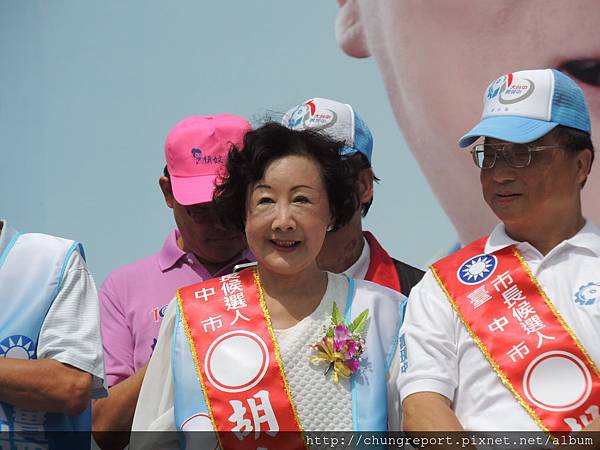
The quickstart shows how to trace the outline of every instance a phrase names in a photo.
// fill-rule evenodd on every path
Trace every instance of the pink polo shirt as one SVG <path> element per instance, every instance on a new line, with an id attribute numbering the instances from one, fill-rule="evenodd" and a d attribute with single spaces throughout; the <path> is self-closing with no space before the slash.
<path id="1" fill-rule="evenodd" d="M 112 271 L 105 280 L 99 291 L 102 335 L 105 361 L 106 379 L 108 386 L 114 385 L 133 374 L 148 362 L 154 348 L 165 309 L 178 288 L 205 280 L 213 277 L 192 253 L 186 253 L 177 246 L 178 230 L 173 230 L 167 237 L 161 250 L 157 253 L 135 262 Z M 230 273 L 233 267 L 229 265 L 215 275 Z M 254 260 L 250 252 L 245 251 L 241 259 Z"/>

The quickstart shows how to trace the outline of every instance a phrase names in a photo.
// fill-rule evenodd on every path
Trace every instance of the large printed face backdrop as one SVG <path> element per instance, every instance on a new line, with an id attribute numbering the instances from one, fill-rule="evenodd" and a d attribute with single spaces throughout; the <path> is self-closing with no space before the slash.
<path id="1" fill-rule="evenodd" d="M 333 1 L 284 2 L 272 0 L 258 2 L 182 0 L 174 3 L 157 0 L 105 1 L 62 0 L 57 2 L 5 0 L 0 2 L 0 125 L 2 163 L 0 167 L 0 214 L 21 230 L 45 232 L 81 240 L 98 285 L 112 269 L 158 251 L 174 223 L 171 211 L 165 205 L 157 182 L 164 165 L 164 141 L 171 127 L 186 116 L 228 112 L 249 118 L 255 125 L 268 112 L 279 118 L 288 108 L 312 97 L 327 97 L 353 104 L 370 126 L 375 138 L 373 160 L 380 185 L 375 188 L 375 201 L 366 223 L 393 255 L 420 266 L 456 241 L 454 230 L 434 198 L 412 155 L 408 152 L 394 118 L 376 65 L 371 61 L 348 58 L 336 44 L 334 26 L 338 5 Z"/>
<path id="2" fill-rule="evenodd" d="M 577 81 L 584 91 L 590 109 L 595 146 L 600 148 L 600 30 L 597 25 L 600 20 L 600 2 L 593 0 L 579 0 L 576 6 L 560 0 L 530 0 L 523 2 L 516 0 L 461 0 L 431 3 L 418 0 L 338 0 L 339 8 L 336 24 L 337 40 L 344 51 L 354 57 L 372 56 L 379 66 L 398 124 L 433 191 L 456 228 L 463 242 L 468 242 L 488 233 L 497 221 L 483 202 L 478 177 L 473 171 L 473 163 L 456 145 L 457 140 L 477 122 L 481 113 L 483 93 L 489 82 L 506 73 L 529 69 L 554 68 L 562 70 Z M 596 163 L 583 193 L 585 215 L 600 224 L 600 166 Z"/>
<path id="3" fill-rule="evenodd" d="M 394 256 L 422 267 L 458 242 L 467 241 L 488 233 L 496 221 L 483 202 L 477 172 L 467 152 L 458 150 L 455 140 L 479 119 L 483 91 L 490 80 L 510 71 L 541 67 L 563 67 L 578 78 L 590 105 L 593 122 L 598 121 L 599 108 L 596 22 L 600 20 L 600 8 L 595 0 L 584 0 L 574 9 L 559 0 L 503 1 L 458 1 L 429 8 L 417 0 L 310 1 L 300 4 L 270 0 L 262 2 L 203 2 L 186 0 L 171 4 L 159 1 L 100 2 L 67 0 L 59 2 L 6 0 L 0 3 L 0 131 L 2 147 L 0 215 L 22 231 L 42 231 L 83 241 L 96 280 L 100 283 L 111 269 L 157 251 L 174 223 L 171 212 L 164 204 L 157 181 L 164 165 L 163 143 L 170 128 L 186 116 L 227 112 L 247 117 L 256 125 L 267 113 L 277 118 L 290 107 L 312 97 L 326 97 L 353 104 L 369 125 L 375 137 L 373 160 L 376 175 L 381 179 L 366 224 Z M 600 170 L 596 164 L 584 193 L 587 215 L 599 223 L 600 209 L 589 201 L 600 189 Z"/>

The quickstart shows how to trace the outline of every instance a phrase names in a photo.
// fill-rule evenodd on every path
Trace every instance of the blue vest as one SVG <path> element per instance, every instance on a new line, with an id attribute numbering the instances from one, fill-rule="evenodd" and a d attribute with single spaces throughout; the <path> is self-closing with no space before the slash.
<path id="1" fill-rule="evenodd" d="M 387 376 L 397 345 L 399 329 L 403 320 L 406 303 L 406 298 L 400 302 L 395 299 L 382 299 L 390 301 L 375 301 L 369 296 L 355 296 L 356 282 L 368 290 L 368 282 L 350 279 L 345 314 L 346 323 L 349 323 L 365 309 L 369 309 L 370 322 L 365 333 L 365 351 L 361 360 L 361 367 L 351 380 L 353 431 L 387 431 L 388 412 L 387 407 Z M 189 344 L 181 320 L 180 313 L 178 308 L 172 344 L 172 368 L 175 392 L 174 411 L 177 430 L 195 431 L 212 430 L 204 395 L 195 369 Z M 214 438 L 204 433 L 189 436 L 193 439 L 205 439 L 207 446 L 209 441 L 214 444 Z M 191 429 L 184 425 L 191 420 L 195 421 Z"/>
<path id="2" fill-rule="evenodd" d="M 2 232 L 4 238 L 8 238 L 8 244 L 0 255 L 0 357 L 24 359 L 36 359 L 39 334 L 46 316 L 60 289 L 67 263 L 74 252 L 79 252 L 83 257 L 83 248 L 79 243 L 43 234 L 19 234 L 5 223 Z M 0 401 L 0 448 L 17 448 L 23 442 L 29 442 L 29 448 L 63 449 L 68 448 L 90 448 L 91 410 L 89 406 L 80 416 L 68 416 L 63 414 L 25 410 Z M 11 440 L 11 447 L 5 447 L 6 438 Z M 32 433 L 25 441 L 22 433 Z"/>

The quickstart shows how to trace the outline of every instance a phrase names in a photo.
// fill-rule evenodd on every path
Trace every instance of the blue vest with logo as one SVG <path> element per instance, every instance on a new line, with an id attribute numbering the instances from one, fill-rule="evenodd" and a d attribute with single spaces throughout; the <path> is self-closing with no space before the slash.
<path id="1" fill-rule="evenodd" d="M 4 239 L 8 238 L 8 244 L 0 256 L 0 357 L 24 359 L 36 359 L 39 334 L 46 316 L 59 291 L 67 264 L 74 251 L 83 255 L 83 248 L 79 243 L 52 236 L 37 233 L 19 234 L 5 223 L 2 232 Z M 10 448 L 27 445 L 31 448 L 63 449 L 68 448 L 90 448 L 91 410 L 89 406 L 80 416 L 68 416 L 63 414 L 26 410 L 0 401 L 0 448 L 5 448 L 2 441 L 11 440 Z"/>
<path id="2" fill-rule="evenodd" d="M 391 298 L 386 301 L 376 301 L 370 296 L 355 296 L 356 280 L 350 278 L 345 314 L 346 324 L 350 322 L 368 307 L 370 320 L 365 335 L 365 347 L 359 371 L 351 378 L 352 402 L 352 415 L 353 431 L 388 431 L 387 391 L 387 376 L 397 345 L 399 329 L 403 319 L 406 306 L 406 298 L 400 302 Z M 194 365 L 190 348 L 178 309 L 172 344 L 172 367 L 175 392 L 174 409 L 176 429 L 180 431 L 212 431 L 208 410 L 200 383 Z M 185 449 L 185 438 L 193 439 L 195 445 L 214 445 L 214 437 L 201 433 L 180 438 L 180 443 Z M 194 425 L 189 426 L 192 420 Z"/>

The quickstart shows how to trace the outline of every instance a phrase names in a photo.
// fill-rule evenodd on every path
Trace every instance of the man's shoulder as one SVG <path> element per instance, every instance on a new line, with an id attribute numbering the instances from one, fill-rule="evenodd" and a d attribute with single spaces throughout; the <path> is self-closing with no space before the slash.
<path id="1" fill-rule="evenodd" d="M 113 270 L 109 273 L 104 281 L 103 286 L 108 283 L 113 284 L 119 284 L 135 282 L 136 279 L 138 279 L 140 274 L 147 274 L 153 271 L 160 271 L 158 263 L 158 256 L 159 252 L 157 252 L 117 268 Z"/>
<path id="2" fill-rule="evenodd" d="M 465 262 L 471 257 L 480 256 L 484 254 L 490 254 L 515 243 L 502 232 L 504 231 L 497 232 L 496 229 L 489 235 L 483 236 L 465 245 L 457 244 L 443 254 L 437 256 L 435 261 L 431 266 L 449 266 L 460 265 Z"/>
<path id="3" fill-rule="evenodd" d="M 148 255 L 132 262 L 119 267 L 110 272 L 109 276 L 118 276 L 122 274 L 130 275 L 141 270 L 145 270 L 150 269 L 153 267 L 158 267 L 157 260 L 159 252 L 158 252 Z"/>
<path id="4" fill-rule="evenodd" d="M 175 229 L 168 234 L 162 247 L 158 251 L 112 270 L 106 278 L 105 282 L 109 280 L 114 281 L 120 281 L 129 279 L 133 276 L 150 273 L 153 271 L 157 271 L 162 272 L 160 262 L 161 254 L 166 254 L 170 252 L 172 247 L 176 246 L 176 238 Z"/>
<path id="5" fill-rule="evenodd" d="M 388 254 L 388 253 L 379 242 L 372 232 L 365 230 L 363 234 L 371 249 L 372 258 L 373 252 L 385 255 L 385 258 L 390 258 L 393 263 L 399 278 L 401 291 L 406 296 L 408 296 L 411 289 L 415 285 L 420 281 L 424 274 L 424 271 L 394 258 Z"/>
<path id="6" fill-rule="evenodd" d="M 21 233 L 18 238 L 21 243 L 25 245 L 34 246 L 38 255 L 40 251 L 56 251 L 62 249 L 67 249 L 74 245 L 77 241 L 53 235 L 42 233 Z"/>
<path id="7" fill-rule="evenodd" d="M 408 297 L 412 289 L 416 284 L 420 282 L 423 277 L 425 273 L 424 271 L 392 257 L 392 260 L 399 278 L 400 282 L 401 291 L 404 295 Z"/>
<path id="8" fill-rule="evenodd" d="M 401 270 L 415 275 L 416 276 L 422 277 L 424 275 L 425 271 L 421 269 L 417 268 L 397 259 L 392 257 L 391 259 L 398 270 Z"/>
<path id="9" fill-rule="evenodd" d="M 399 301 L 403 300 L 405 296 L 400 292 L 396 290 L 383 285 L 376 282 L 364 279 L 354 279 L 354 282 L 356 290 L 359 294 L 369 293 L 373 295 L 381 296 L 389 298 L 390 300 Z"/>
<path id="10" fill-rule="evenodd" d="M 75 266 L 85 266 L 84 260 L 85 258 L 82 244 L 76 241 L 52 235 L 40 233 L 24 233 L 19 235 L 15 235 L 16 239 L 11 249 L 11 254 L 18 258 L 23 258 L 29 264 L 35 264 L 37 267 L 60 268 L 64 271 L 79 267 Z M 81 255 L 82 258 L 74 259 L 77 255 Z"/>

